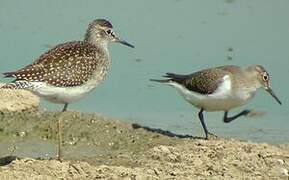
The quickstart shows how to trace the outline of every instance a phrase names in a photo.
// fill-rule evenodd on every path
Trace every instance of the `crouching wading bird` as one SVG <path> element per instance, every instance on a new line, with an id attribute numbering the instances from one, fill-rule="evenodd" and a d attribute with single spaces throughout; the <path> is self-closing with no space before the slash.
<path id="1" fill-rule="evenodd" d="M 134 46 L 119 38 L 113 31 L 113 27 L 111 23 L 104 19 L 96 19 L 91 22 L 88 27 L 83 41 L 73 41 L 60 44 L 56 46 L 40 56 L 37 60 L 21 69 L 17 71 L 4 73 L 5 78 L 15 78 L 12 82 L 8 83 L 0 88 L 17 89 L 26 89 L 43 98 L 53 103 L 64 104 L 64 107 L 62 111 L 66 111 L 68 104 L 76 101 L 82 98 L 98 86 L 100 82 L 102 82 L 107 74 L 110 63 L 109 51 L 107 46 L 109 42 L 117 42 L 133 48 Z M 60 129 L 58 129 L 58 134 L 60 134 Z"/>
<path id="2" fill-rule="evenodd" d="M 228 110 L 241 106 L 247 103 L 252 99 L 259 88 L 263 88 L 272 95 L 275 100 L 281 105 L 281 101 L 277 97 L 271 88 L 269 82 L 270 78 L 268 72 L 260 65 L 253 65 L 243 69 L 237 66 L 229 65 L 227 66 L 222 66 L 203 70 L 187 75 L 181 75 L 172 73 L 168 73 L 164 76 L 168 79 L 160 80 L 152 79 L 150 80 L 166 84 L 175 87 L 184 99 L 194 106 L 200 109 L 198 115 L 205 134 L 205 138 L 208 139 L 209 132 L 204 121 L 203 111 L 224 111 L 223 121 L 226 123 L 230 122 L 241 116 L 249 115 L 250 110 L 244 110 L 236 115 L 228 118 Z"/>

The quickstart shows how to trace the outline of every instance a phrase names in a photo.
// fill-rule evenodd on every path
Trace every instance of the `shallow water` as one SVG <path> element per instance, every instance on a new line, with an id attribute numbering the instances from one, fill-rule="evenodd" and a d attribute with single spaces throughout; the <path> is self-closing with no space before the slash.
<path id="1" fill-rule="evenodd" d="M 288 8 L 289 2 L 285 0 L 270 1 L 230 0 L 207 1 L 201 0 L 163 0 L 155 1 L 151 0 L 141 1 L 126 0 L 120 1 L 105 0 L 93 1 L 78 1 L 74 0 L 58 1 L 42 1 L 32 0 L 28 2 L 14 0 L 6 1 L 0 0 L 0 65 L 0 72 L 15 70 L 31 62 L 51 46 L 69 40 L 82 39 L 87 25 L 94 18 L 107 18 L 114 24 L 115 30 L 120 36 L 137 47 L 132 49 L 116 44 L 110 45 L 110 53 L 113 61 L 108 78 L 102 85 L 87 98 L 70 106 L 70 108 L 90 112 L 98 112 L 111 117 L 117 117 L 128 121 L 165 129 L 184 134 L 203 135 L 201 127 L 197 118 L 197 110 L 189 105 L 177 95 L 174 89 L 149 82 L 149 78 L 157 78 L 167 72 L 190 73 L 204 68 L 227 64 L 233 64 L 244 66 L 251 64 L 263 64 L 272 76 L 272 87 L 283 103 L 280 107 L 267 93 L 261 90 L 250 104 L 245 107 L 267 112 L 264 116 L 257 118 L 241 118 L 230 124 L 222 124 L 222 113 L 205 113 L 208 128 L 213 132 L 221 136 L 273 143 L 288 143 L 289 133 L 288 108 L 288 95 L 289 87 L 287 78 L 289 74 L 289 35 Z M 59 110 L 60 106 L 44 102 L 43 108 Z"/>

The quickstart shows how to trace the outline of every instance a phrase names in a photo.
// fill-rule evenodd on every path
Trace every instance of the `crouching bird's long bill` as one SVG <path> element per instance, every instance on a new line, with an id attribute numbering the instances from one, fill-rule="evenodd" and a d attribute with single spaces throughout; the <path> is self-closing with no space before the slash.
<path id="1" fill-rule="evenodd" d="M 243 69 L 241 67 L 229 65 L 231 66 L 224 66 L 207 69 L 202 70 L 191 74 L 185 75 L 176 74 L 172 73 L 168 73 L 163 77 L 167 78 L 161 80 L 155 79 L 150 80 L 153 81 L 169 85 L 175 88 L 185 100 L 194 106 L 200 109 L 198 115 L 205 133 L 205 138 L 208 139 L 209 132 L 204 121 L 203 111 L 224 111 L 223 122 L 228 123 L 238 118 L 238 117 L 248 115 L 251 110 L 245 110 L 234 116 L 228 117 L 228 112 L 229 110 L 243 105 L 249 102 L 254 96 L 258 89 L 263 88 L 281 105 L 281 102 L 275 94 L 272 89 L 269 82 L 270 80 L 269 73 L 260 65 L 253 65 Z"/>

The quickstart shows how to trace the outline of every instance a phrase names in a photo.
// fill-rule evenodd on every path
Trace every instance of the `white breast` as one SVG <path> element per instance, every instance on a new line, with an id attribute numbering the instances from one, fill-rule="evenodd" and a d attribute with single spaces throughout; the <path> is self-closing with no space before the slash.
<path id="1" fill-rule="evenodd" d="M 228 110 L 232 108 L 240 106 L 246 103 L 248 101 L 244 99 L 241 99 L 235 95 L 232 91 L 232 84 L 231 79 L 229 75 L 227 75 L 223 77 L 223 81 L 222 82 L 214 93 L 207 95 L 205 95 L 195 92 L 189 90 L 183 86 L 177 83 L 173 82 L 167 83 L 170 85 L 176 88 L 178 91 L 184 98 L 187 101 L 191 104 L 199 108 L 202 108 L 207 111 L 223 111 Z"/>
<path id="2" fill-rule="evenodd" d="M 83 85 L 79 86 L 69 87 L 55 87 L 43 82 L 31 82 L 33 88 L 32 92 L 41 97 L 51 102 L 56 103 L 62 104 L 67 103 L 71 103 L 76 101 L 82 98 L 88 94 L 99 85 L 99 84 L 104 79 L 101 79 L 97 76 L 93 76 L 93 78 L 92 78 Z"/>

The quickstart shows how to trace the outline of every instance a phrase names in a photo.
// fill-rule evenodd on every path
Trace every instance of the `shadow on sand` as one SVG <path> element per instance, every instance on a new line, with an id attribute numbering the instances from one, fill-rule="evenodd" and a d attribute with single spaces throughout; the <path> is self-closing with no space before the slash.
<path id="1" fill-rule="evenodd" d="M 0 160 L 0 166 L 4 166 L 9 164 L 13 161 L 19 158 L 16 156 L 4 156 L 6 157 L 1 157 Z"/>
<path id="2" fill-rule="evenodd" d="M 153 128 L 146 126 L 144 126 L 134 123 L 133 122 L 132 127 L 135 129 L 143 129 L 150 132 L 161 134 L 165 136 L 172 137 L 183 138 L 200 139 L 205 139 L 204 137 L 200 137 L 188 135 L 184 135 L 176 134 L 172 132 L 165 130 L 164 130 L 157 128 Z"/>

